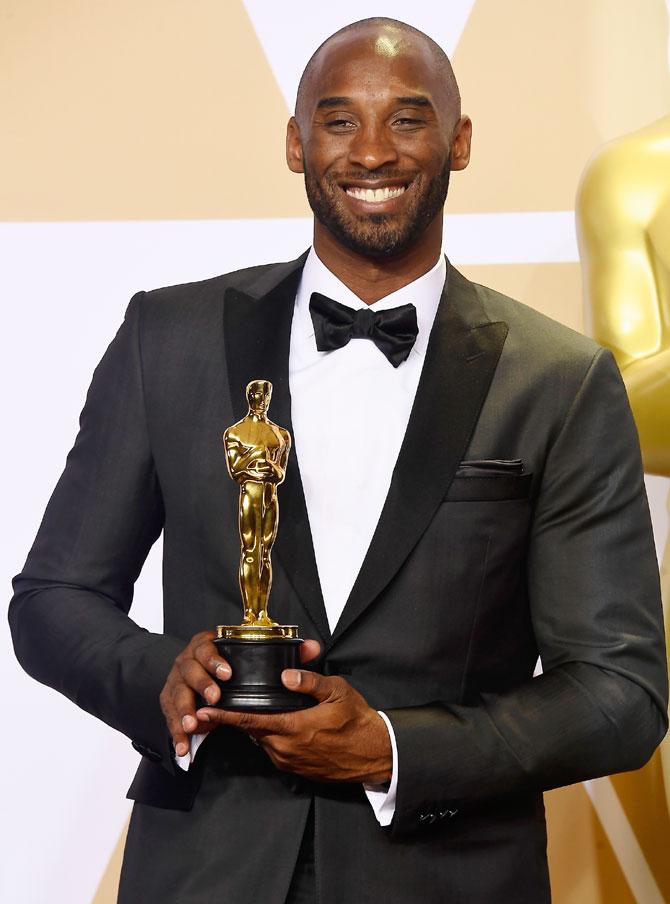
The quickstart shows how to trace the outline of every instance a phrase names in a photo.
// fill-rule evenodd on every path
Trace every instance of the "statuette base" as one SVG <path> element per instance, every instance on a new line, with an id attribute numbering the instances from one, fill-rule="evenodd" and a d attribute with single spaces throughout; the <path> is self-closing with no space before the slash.
<path id="1" fill-rule="evenodd" d="M 214 641 L 220 655 L 229 662 L 233 674 L 228 681 L 216 681 L 222 693 L 218 704 L 219 708 L 239 711 L 272 712 L 292 711 L 310 707 L 317 703 L 313 697 L 290 691 L 281 683 L 281 675 L 284 669 L 301 667 L 299 649 L 303 641 L 297 635 L 297 626 L 269 626 L 240 625 L 236 626 L 216 626 L 217 637 Z"/>

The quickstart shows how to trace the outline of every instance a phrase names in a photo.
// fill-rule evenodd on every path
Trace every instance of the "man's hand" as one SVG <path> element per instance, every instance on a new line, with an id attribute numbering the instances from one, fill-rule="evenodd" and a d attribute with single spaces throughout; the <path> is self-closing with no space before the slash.
<path id="1" fill-rule="evenodd" d="M 389 781 L 392 773 L 392 748 L 387 728 L 382 718 L 348 682 L 339 677 L 328 677 L 312 672 L 289 669 L 282 674 L 283 683 L 288 689 L 315 697 L 319 703 L 313 708 L 278 714 L 257 714 L 249 712 L 235 712 L 205 707 L 196 711 L 199 722 L 211 727 L 222 724 L 238 727 L 260 743 L 278 770 L 291 772 L 319 781 L 361 782 L 375 784 Z"/>
<path id="2" fill-rule="evenodd" d="M 201 719 L 196 714 L 196 696 L 199 695 L 210 704 L 216 704 L 220 697 L 220 689 L 212 679 L 212 675 L 222 682 L 231 677 L 231 668 L 227 661 L 220 656 L 213 641 L 216 635 L 214 631 L 205 631 L 197 634 L 191 639 L 183 651 L 177 656 L 160 695 L 160 703 L 177 755 L 182 756 L 188 753 L 190 746 L 190 735 L 197 733 L 206 733 L 216 728 L 219 723 L 211 719 Z M 317 641 L 307 640 L 300 647 L 301 662 L 306 663 L 317 657 L 321 650 Z"/>

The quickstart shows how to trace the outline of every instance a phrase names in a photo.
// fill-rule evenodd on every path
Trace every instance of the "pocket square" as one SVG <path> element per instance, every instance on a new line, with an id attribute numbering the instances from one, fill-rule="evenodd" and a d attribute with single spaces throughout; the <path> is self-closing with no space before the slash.
<path id="1" fill-rule="evenodd" d="M 444 501 L 507 501 L 521 499 L 526 499 L 530 497 L 533 475 L 529 473 L 524 473 L 524 465 L 521 459 L 509 460 L 483 459 L 461 461 Z"/>
<path id="2" fill-rule="evenodd" d="M 488 459 L 481 459 L 477 460 L 469 460 L 461 462 L 455 476 L 489 477 L 496 476 L 502 476 L 519 475 L 523 474 L 524 468 L 522 460 L 518 459 L 510 460 Z"/>

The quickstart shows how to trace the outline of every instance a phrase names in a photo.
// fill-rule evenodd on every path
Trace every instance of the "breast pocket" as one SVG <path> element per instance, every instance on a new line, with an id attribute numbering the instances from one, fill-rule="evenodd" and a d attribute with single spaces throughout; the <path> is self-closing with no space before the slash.
<path id="1" fill-rule="evenodd" d="M 478 460 L 461 462 L 444 500 L 451 502 L 521 500 L 530 498 L 533 478 L 533 473 L 523 473 L 523 463 L 519 460 Z"/>

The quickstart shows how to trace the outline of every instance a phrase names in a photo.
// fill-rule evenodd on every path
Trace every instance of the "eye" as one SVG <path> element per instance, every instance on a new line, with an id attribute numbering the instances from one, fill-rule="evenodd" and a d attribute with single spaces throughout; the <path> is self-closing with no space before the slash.
<path id="1" fill-rule="evenodd" d="M 424 121 L 418 118 L 406 117 L 398 117 L 393 121 L 393 125 L 403 130 L 409 130 L 421 127 Z"/>
<path id="2" fill-rule="evenodd" d="M 344 117 L 340 117 L 335 119 L 331 119 L 326 122 L 326 126 L 330 129 L 336 131 L 348 131 L 355 128 L 355 123 L 350 119 Z"/>

